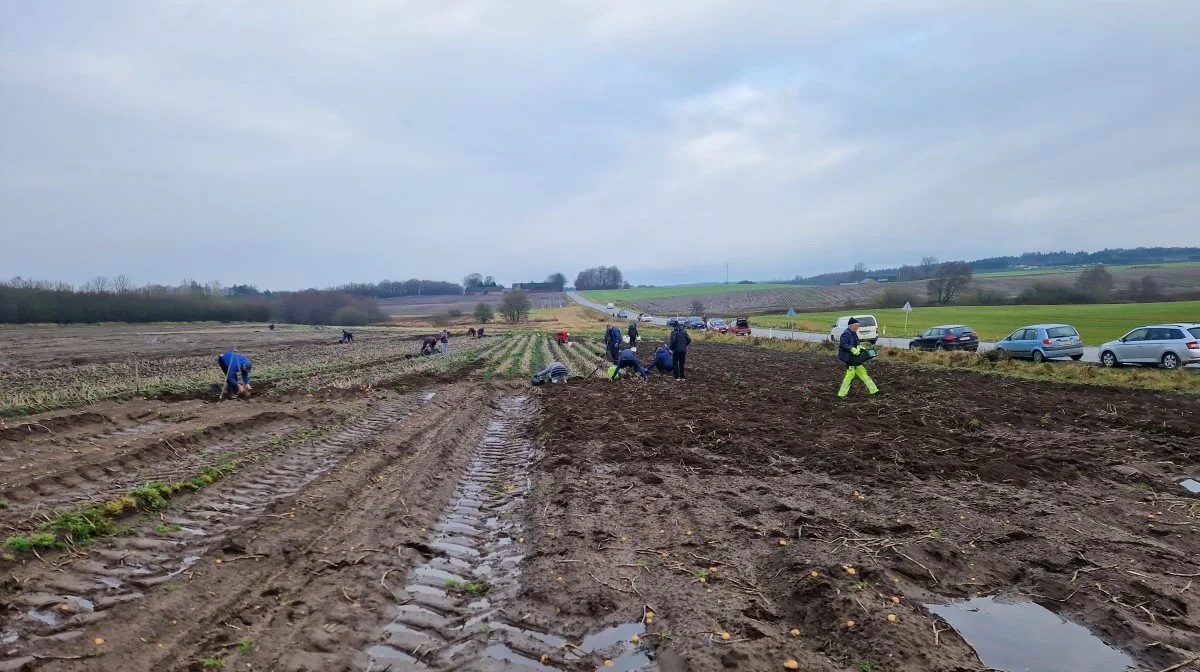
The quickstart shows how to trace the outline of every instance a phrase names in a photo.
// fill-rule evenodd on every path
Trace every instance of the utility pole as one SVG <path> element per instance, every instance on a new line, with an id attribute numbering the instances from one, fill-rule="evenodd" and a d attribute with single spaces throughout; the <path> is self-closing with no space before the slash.
<path id="1" fill-rule="evenodd" d="M 730 264 L 726 263 L 726 279 L 725 284 L 728 285 L 729 283 L 729 265 Z"/>

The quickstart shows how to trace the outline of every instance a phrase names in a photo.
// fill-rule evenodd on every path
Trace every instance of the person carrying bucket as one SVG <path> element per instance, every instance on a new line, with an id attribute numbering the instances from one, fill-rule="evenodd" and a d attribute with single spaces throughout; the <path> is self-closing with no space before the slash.
<path id="1" fill-rule="evenodd" d="M 846 365 L 846 371 L 838 394 L 838 398 L 846 398 L 850 391 L 853 381 L 856 376 L 864 382 L 870 395 L 874 395 L 879 392 L 878 388 L 867 372 L 864 364 L 875 355 L 873 350 L 863 350 L 857 332 L 859 328 L 859 323 L 855 318 L 851 317 L 846 328 L 841 335 L 839 343 L 838 359 Z"/>

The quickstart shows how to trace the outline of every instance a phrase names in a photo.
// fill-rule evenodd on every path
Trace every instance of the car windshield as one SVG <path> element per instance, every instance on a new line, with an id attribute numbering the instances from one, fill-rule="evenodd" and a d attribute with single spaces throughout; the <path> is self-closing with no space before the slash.
<path id="1" fill-rule="evenodd" d="M 862 316 L 854 318 L 857 320 L 861 327 L 871 327 L 876 326 L 876 320 L 871 316 Z"/>
<path id="2" fill-rule="evenodd" d="M 726 323 L 722 320 L 718 319 L 714 319 L 710 321 L 713 326 L 724 326 L 725 324 Z"/>
<path id="3" fill-rule="evenodd" d="M 1074 328 L 1067 326 L 1055 327 L 1047 329 L 1047 334 L 1049 338 L 1054 338 L 1073 337 L 1078 335 Z"/>

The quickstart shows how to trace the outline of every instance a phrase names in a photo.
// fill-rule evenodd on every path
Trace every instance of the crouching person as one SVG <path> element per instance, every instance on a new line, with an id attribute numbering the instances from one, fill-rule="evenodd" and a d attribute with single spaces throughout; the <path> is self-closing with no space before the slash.
<path id="1" fill-rule="evenodd" d="M 251 391 L 250 380 L 250 374 L 252 367 L 250 360 L 243 355 L 234 351 L 230 351 L 218 356 L 218 362 L 221 369 L 226 376 L 226 389 L 223 396 L 233 397 Z M 239 373 L 241 375 L 242 383 L 238 382 Z"/>
<path id="2" fill-rule="evenodd" d="M 563 363 L 556 361 L 552 361 L 542 370 L 536 373 L 533 379 L 533 385 L 539 385 L 548 380 L 553 384 L 562 383 L 566 383 L 568 379 L 569 373 L 568 367 Z"/>
<path id="3" fill-rule="evenodd" d="M 663 373 L 673 373 L 674 369 L 674 362 L 670 348 L 665 344 L 658 347 L 655 353 L 655 357 L 649 367 L 649 371 L 657 371 Z"/>
<path id="4" fill-rule="evenodd" d="M 614 365 L 609 368 L 609 375 L 610 379 L 615 380 L 619 379 L 622 369 L 634 369 L 643 379 L 647 379 L 647 370 L 642 366 L 635 353 L 632 349 L 626 348 L 620 352 Z"/>

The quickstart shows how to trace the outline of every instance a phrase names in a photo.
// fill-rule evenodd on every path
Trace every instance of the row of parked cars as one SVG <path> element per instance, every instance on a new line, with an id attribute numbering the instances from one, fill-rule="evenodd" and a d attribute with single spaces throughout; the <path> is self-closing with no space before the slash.
<path id="1" fill-rule="evenodd" d="M 1126 365 L 1160 366 L 1169 370 L 1200 363 L 1200 323 L 1179 323 L 1142 326 L 1132 330 L 1119 339 L 1105 343 L 1099 347 L 1099 362 L 1106 367 Z M 1036 324 L 1019 328 L 995 344 L 995 351 L 1017 358 L 1025 358 L 1040 362 L 1051 359 L 1069 358 L 1078 361 L 1085 355 L 1083 339 L 1074 326 L 1063 324 Z M 937 325 L 919 333 L 908 343 L 911 349 L 939 351 L 963 350 L 978 351 L 980 342 L 977 333 L 969 325 Z M 877 321 L 870 315 L 842 316 L 831 328 L 830 339 L 836 341 L 852 316 L 859 321 L 859 337 L 873 344 L 878 340 Z"/>
<path id="2" fill-rule="evenodd" d="M 729 321 L 719 318 L 712 318 L 706 321 L 700 317 L 672 317 L 667 320 L 667 325 L 673 327 L 678 323 L 686 329 L 705 330 L 721 334 L 731 334 L 741 336 L 751 335 L 752 331 L 748 318 L 739 318 Z"/>

